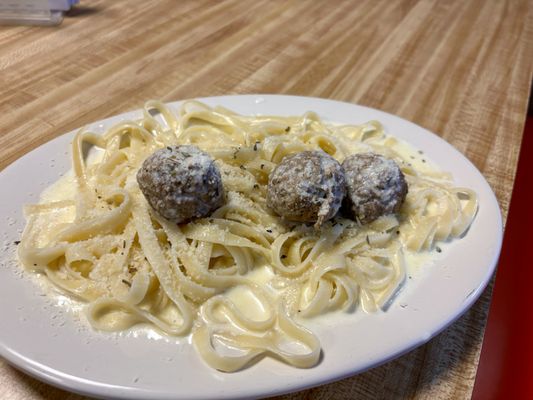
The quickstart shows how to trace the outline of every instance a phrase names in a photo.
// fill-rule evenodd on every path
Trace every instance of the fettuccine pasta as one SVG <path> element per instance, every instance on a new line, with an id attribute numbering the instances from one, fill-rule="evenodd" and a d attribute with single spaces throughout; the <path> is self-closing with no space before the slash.
<path id="1" fill-rule="evenodd" d="M 143 117 L 139 120 L 122 122 L 100 135 L 82 129 L 72 143 L 73 176 L 68 194 L 56 195 L 53 200 L 26 207 L 27 224 L 19 248 L 19 258 L 25 267 L 44 273 L 54 285 L 86 304 L 87 319 L 96 330 L 121 331 L 144 323 L 169 335 L 183 336 L 191 334 L 196 350 L 210 366 L 222 371 L 235 371 L 266 355 L 301 368 L 316 366 L 320 353 L 320 342 L 315 334 L 304 327 L 306 319 L 333 311 L 361 308 L 368 313 L 384 308 L 404 282 L 406 274 L 405 254 L 431 250 L 439 242 L 461 237 L 469 228 L 477 209 L 477 196 L 471 189 L 455 187 L 450 176 L 425 163 L 413 164 L 415 150 L 385 132 L 379 122 L 374 121 L 358 126 L 326 124 L 314 112 L 292 117 L 268 116 L 242 116 L 221 107 L 211 108 L 195 100 L 183 103 L 177 115 L 161 102 L 151 101 L 145 105 Z M 323 150 L 341 162 L 348 155 L 361 152 L 375 152 L 394 160 L 400 166 L 410 190 L 399 214 L 384 216 L 365 226 L 338 215 L 317 230 L 310 225 L 285 221 L 266 207 L 266 187 L 270 173 L 286 155 L 306 150 Z M 179 225 L 166 220 L 151 209 L 139 188 L 135 176 L 143 161 L 157 149 L 178 144 L 194 144 L 212 156 L 220 170 L 226 195 L 225 204 L 208 217 Z M 264 283 L 250 277 L 260 268 L 266 269 L 268 278 Z M 259 312 L 249 313 L 243 303 L 253 303 Z M 88 144 L 94 148 L 89 159 L 85 151 Z M 249 301 L 238 301 L 238 293 Z"/>

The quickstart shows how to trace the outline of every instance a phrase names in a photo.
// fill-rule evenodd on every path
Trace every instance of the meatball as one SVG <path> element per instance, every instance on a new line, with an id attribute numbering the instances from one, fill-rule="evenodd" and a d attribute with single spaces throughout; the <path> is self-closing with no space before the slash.
<path id="1" fill-rule="evenodd" d="M 335 216 L 339 209 L 346 191 L 344 174 L 340 165 L 337 161 L 326 153 L 321 151 L 305 151 L 284 157 L 280 164 L 270 174 L 267 191 L 267 205 L 279 215 L 289 220 L 304 222 L 315 222 L 315 227 L 319 228 L 323 222 Z"/>
<path id="2" fill-rule="evenodd" d="M 157 150 L 144 161 L 137 174 L 137 181 L 141 190 L 148 202 L 155 211 L 165 218 L 177 223 L 181 223 L 193 219 L 207 216 L 224 203 L 224 192 L 220 173 L 212 158 L 195 146 L 187 145 L 171 146 Z"/>
<path id="3" fill-rule="evenodd" d="M 348 156 L 342 164 L 345 173 L 347 188 L 347 194 L 342 209 L 363 225 L 369 223 L 381 216 L 398 212 L 407 194 L 408 187 L 403 174 L 397 164 L 392 160 L 375 153 L 364 153 Z"/>

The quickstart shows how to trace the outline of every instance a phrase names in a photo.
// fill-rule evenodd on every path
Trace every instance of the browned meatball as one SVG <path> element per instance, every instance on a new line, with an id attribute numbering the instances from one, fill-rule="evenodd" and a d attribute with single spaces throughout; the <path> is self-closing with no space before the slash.
<path id="1" fill-rule="evenodd" d="M 347 195 L 344 202 L 343 209 L 355 219 L 364 224 L 370 223 L 381 216 L 398 212 L 407 194 L 408 187 L 403 174 L 397 164 L 392 160 L 375 153 L 364 153 L 348 156 L 342 164 L 345 173 L 347 188 Z"/>
<path id="2" fill-rule="evenodd" d="M 289 220 L 304 222 L 316 222 L 315 227 L 320 227 L 323 222 L 335 216 L 341 205 L 346 191 L 344 175 L 340 164 L 332 157 L 321 151 L 307 151 L 286 156 L 270 175 L 267 192 L 267 205 L 278 214 Z"/>
<path id="3" fill-rule="evenodd" d="M 224 203 L 224 192 L 220 173 L 212 158 L 195 146 L 187 145 L 171 146 L 158 150 L 146 159 L 137 174 L 137 180 L 140 188 L 148 202 L 155 211 L 165 218 L 174 222 L 181 223 L 193 219 L 207 216 Z"/>

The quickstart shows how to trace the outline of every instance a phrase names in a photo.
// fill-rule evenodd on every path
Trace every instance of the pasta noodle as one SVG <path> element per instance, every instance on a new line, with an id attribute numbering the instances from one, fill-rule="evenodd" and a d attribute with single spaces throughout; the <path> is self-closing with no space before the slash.
<path id="1" fill-rule="evenodd" d="M 19 248 L 19 258 L 25 267 L 44 273 L 53 284 L 86 304 L 87 320 L 97 330 L 122 331 L 142 322 L 170 335 L 184 336 L 190 334 L 197 351 L 209 365 L 222 371 L 237 371 L 263 356 L 271 356 L 297 367 L 310 367 L 317 364 L 321 349 L 317 336 L 302 325 L 307 318 L 338 310 L 352 310 L 359 306 L 368 313 L 384 308 L 403 284 L 406 274 L 405 253 L 431 250 L 439 242 L 461 237 L 469 227 L 477 210 L 477 196 L 472 190 L 454 187 L 451 177 L 426 164 L 415 166 L 404 143 L 385 133 L 380 123 L 374 120 L 359 126 L 326 124 L 314 112 L 292 117 L 266 116 L 242 116 L 221 107 L 211 108 L 197 101 L 184 102 L 177 115 L 159 101 L 149 101 L 145 106 L 142 120 L 122 122 L 100 135 L 83 130 L 77 134 L 72 144 L 73 179 L 70 183 L 72 195 L 57 195 L 55 200 L 25 207 L 27 224 Z M 409 185 L 409 192 L 400 213 L 382 217 L 364 227 L 339 215 L 324 224 L 319 232 L 306 224 L 284 221 L 267 209 L 265 197 L 269 174 L 288 153 L 322 149 L 340 162 L 352 153 L 372 151 L 395 160 L 401 168 Z M 161 147 L 191 143 L 210 154 L 220 169 L 226 194 L 226 203 L 209 217 L 178 225 L 165 220 L 150 209 L 134 177 L 144 159 Z M 260 266 L 268 272 L 265 283 L 251 278 Z M 94 148 L 91 162 L 84 151 L 88 144 Z M 254 303 L 255 313 L 248 312 L 244 303 Z M 239 301 L 239 296 L 250 301 Z"/>

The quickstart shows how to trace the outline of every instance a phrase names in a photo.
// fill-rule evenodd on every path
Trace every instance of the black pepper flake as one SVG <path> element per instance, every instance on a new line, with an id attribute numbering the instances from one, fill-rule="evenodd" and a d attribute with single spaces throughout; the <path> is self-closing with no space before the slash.
<path id="1" fill-rule="evenodd" d="M 289 125 L 285 130 L 285 132 L 289 133 L 291 129 L 291 128 Z"/>
<path id="2" fill-rule="evenodd" d="M 423 154 L 423 151 L 422 150 L 418 150 L 418 152 L 419 154 Z"/>
<path id="3" fill-rule="evenodd" d="M 209 219 L 209 223 L 213 223 L 214 221 L 214 219 Z"/>
<path id="4" fill-rule="evenodd" d="M 256 141 L 253 147 L 253 150 L 256 151 L 257 151 L 258 147 L 257 145 L 261 142 L 260 141 Z"/>
<path id="5" fill-rule="evenodd" d="M 370 244 L 370 242 L 369 237 L 367 234 L 366 239 L 367 244 L 371 245 Z"/>
<path id="6" fill-rule="evenodd" d="M 165 147 L 168 149 L 166 150 L 172 151 L 172 148 L 169 146 Z"/>
<path id="7" fill-rule="evenodd" d="M 437 252 L 440 253 L 442 252 L 442 249 L 441 248 L 437 246 L 436 249 Z"/>
<path id="8" fill-rule="evenodd" d="M 98 199 L 102 199 L 102 196 L 97 196 Z"/>
<path id="9" fill-rule="evenodd" d="M 266 229 L 266 230 L 268 233 L 272 233 L 272 230 L 270 229 Z"/>
<path id="10" fill-rule="evenodd" d="M 124 279 L 122 279 L 122 283 L 123 283 L 130 287 L 133 285 L 128 281 Z"/>
<path id="11" fill-rule="evenodd" d="M 256 189 L 260 188 L 259 187 L 259 185 L 258 184 L 254 184 L 253 188 Z"/>
<path id="12" fill-rule="evenodd" d="M 34 262 L 33 266 L 37 266 L 36 262 L 35 264 Z"/>
<path id="13" fill-rule="evenodd" d="M 18 241 L 14 241 L 15 246 L 16 245 L 18 245 L 22 242 L 20 241 L 16 240 Z"/>
<path id="14" fill-rule="evenodd" d="M 124 252 L 121 252 L 120 255 L 124 255 Z"/>
<path id="15" fill-rule="evenodd" d="M 296 311 L 299 313 L 302 311 L 299 309 Z"/>
<path id="16" fill-rule="evenodd" d="M 127 241 L 123 240 L 123 248 L 126 248 L 126 242 Z"/>
<path id="17" fill-rule="evenodd" d="M 427 161 L 424 159 L 422 159 L 422 162 L 425 163 Z"/>
<path id="18" fill-rule="evenodd" d="M 412 276 L 410 275 L 409 274 L 408 279 L 412 279 Z"/>
<path id="19" fill-rule="evenodd" d="M 238 151 L 239 153 L 240 148 L 236 148 L 233 154 L 233 159 L 236 159 L 237 157 Z"/>
<path id="20" fill-rule="evenodd" d="M 260 169 L 264 169 L 264 166 L 266 165 L 262 164 L 260 165 Z"/>
<path id="21" fill-rule="evenodd" d="M 287 258 L 287 255 L 281 255 L 281 259 L 283 259 Z"/>
<path id="22" fill-rule="evenodd" d="M 137 268 L 132 266 L 128 266 L 128 272 L 131 274 L 137 272 Z"/>
<path id="23" fill-rule="evenodd" d="M 239 167 L 241 170 L 246 170 L 246 167 L 245 166 L 241 164 Z"/>
<path id="24" fill-rule="evenodd" d="M 399 229 L 398 231 L 397 229 L 396 234 L 399 235 L 400 233 Z"/>

